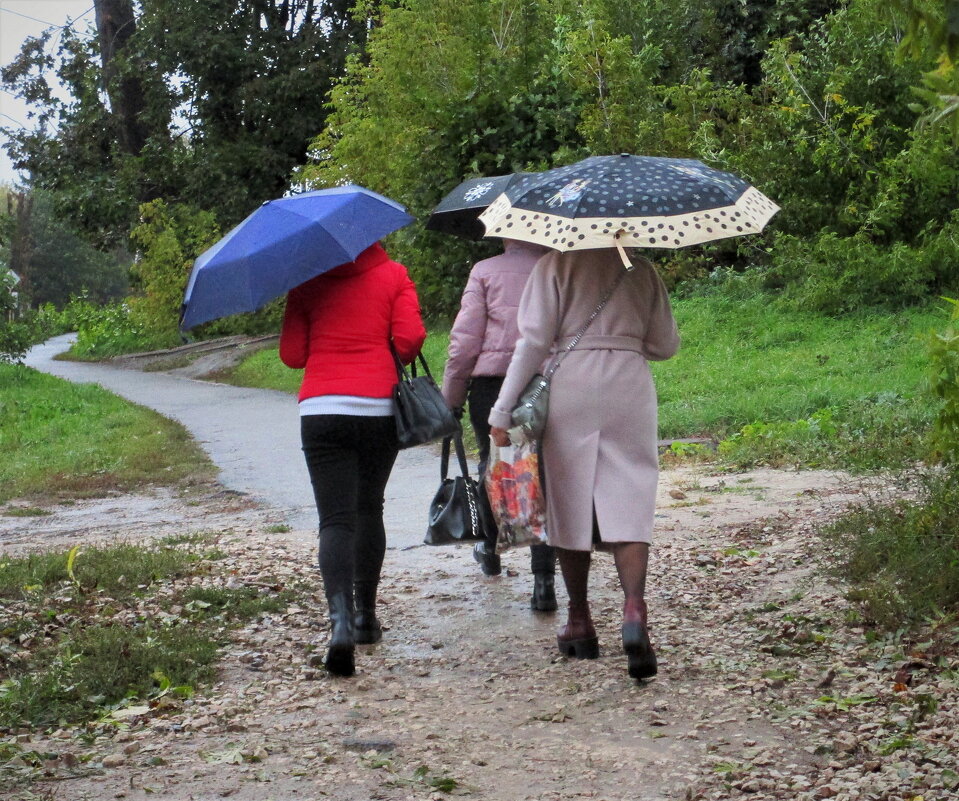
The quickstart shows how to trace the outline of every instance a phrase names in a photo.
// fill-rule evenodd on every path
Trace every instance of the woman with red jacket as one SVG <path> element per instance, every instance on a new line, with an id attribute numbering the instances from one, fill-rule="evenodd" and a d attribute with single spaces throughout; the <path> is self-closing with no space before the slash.
<path id="1" fill-rule="evenodd" d="M 290 368 L 306 368 L 299 395 L 302 442 L 319 516 L 319 564 L 330 611 L 332 631 L 324 666 L 334 675 L 349 676 L 355 672 L 354 644 L 376 643 L 383 631 L 375 613 L 377 589 L 386 546 L 383 518 L 384 490 L 398 452 L 392 397 L 397 377 L 390 341 L 405 364 L 414 360 L 426 337 L 414 284 L 403 265 L 391 260 L 379 244 L 374 244 L 354 259 L 300 285 L 289 292 L 280 341 L 280 358 Z"/>

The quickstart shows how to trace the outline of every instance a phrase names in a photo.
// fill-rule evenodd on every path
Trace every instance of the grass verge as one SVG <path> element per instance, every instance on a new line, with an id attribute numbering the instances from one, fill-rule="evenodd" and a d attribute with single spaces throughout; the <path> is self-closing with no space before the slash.
<path id="1" fill-rule="evenodd" d="M 916 479 L 915 498 L 910 500 L 878 496 L 845 515 L 821 532 L 832 574 L 849 585 L 848 597 L 859 603 L 870 621 L 893 628 L 959 611 L 959 472 L 928 469 Z"/>
<path id="2" fill-rule="evenodd" d="M 187 480 L 209 479 L 215 472 L 207 457 L 182 426 L 152 411 L 129 403 L 93 384 L 74 384 L 19 365 L 0 365 L 0 504 L 13 498 L 39 494 L 72 497 L 92 496 L 113 490 L 128 490 L 150 484 L 173 485 Z"/>
<path id="3" fill-rule="evenodd" d="M 212 534 L 171 540 L 150 546 L 126 544 L 40 553 L 0 561 L 0 596 L 5 614 L 0 619 L 0 728 L 8 732 L 51 726 L 81 725 L 113 716 L 120 720 L 126 710 L 169 696 L 187 696 L 214 677 L 215 661 L 229 630 L 251 619 L 286 608 L 296 596 L 296 590 L 227 585 L 230 576 L 220 576 L 215 565 L 219 556 Z"/>
<path id="4" fill-rule="evenodd" d="M 682 349 L 672 360 L 652 364 L 660 400 L 660 437 L 671 439 L 704 436 L 723 442 L 719 458 L 737 469 L 763 464 L 872 470 L 905 465 L 925 455 L 927 434 L 936 409 L 926 383 L 929 332 L 940 328 L 944 320 L 941 302 L 894 313 L 871 311 L 834 318 L 779 308 L 768 295 L 734 297 L 719 292 L 674 301 L 674 310 L 683 339 Z M 274 349 L 258 352 L 238 366 L 226 380 L 232 383 L 297 392 L 301 376 L 281 365 Z M 448 344 L 448 330 L 431 330 L 424 351 L 439 382 Z M 688 447 L 679 457 L 697 456 Z"/>

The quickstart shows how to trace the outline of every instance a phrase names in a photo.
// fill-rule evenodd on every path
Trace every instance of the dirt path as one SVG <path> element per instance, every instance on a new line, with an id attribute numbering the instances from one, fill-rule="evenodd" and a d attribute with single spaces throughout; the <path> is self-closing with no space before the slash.
<path id="1" fill-rule="evenodd" d="M 425 452 L 408 472 L 399 464 L 391 484 L 402 488 L 388 504 L 389 547 L 381 591 L 382 617 L 388 629 L 381 645 L 360 648 L 357 677 L 335 680 L 310 664 L 310 651 L 322 654 L 327 635 L 325 605 L 315 569 L 313 522 L 282 531 L 290 509 L 260 504 L 250 496 L 217 487 L 184 499 L 166 491 L 80 502 L 37 518 L 0 517 L 0 547 L 6 553 L 120 538 L 136 540 L 197 531 L 217 532 L 217 547 L 227 554 L 204 581 L 229 585 L 280 586 L 301 581 L 315 588 L 307 599 L 239 631 L 224 656 L 218 682 L 193 699 L 127 719 L 121 728 L 15 734 L 16 747 L 46 755 L 42 771 L 6 764 L 5 775 L 22 770 L 24 788 L 0 794 L 16 801 L 161 800 L 424 799 L 462 796 L 491 801 L 726 799 L 949 801 L 959 799 L 957 692 L 958 663 L 946 664 L 899 636 L 871 643 L 839 588 L 829 586 L 815 567 L 819 552 L 815 530 L 863 492 L 858 483 L 838 473 L 760 470 L 739 474 L 716 474 L 706 467 L 668 470 L 662 474 L 649 592 L 653 640 L 660 656 L 660 676 L 640 685 L 628 679 L 617 645 L 620 597 L 611 558 L 597 554 L 590 589 L 603 652 L 599 661 L 569 661 L 557 655 L 554 631 L 561 615 L 533 615 L 528 606 L 531 583 L 526 552 L 507 553 L 501 577 L 482 577 L 466 546 L 432 549 L 419 545 L 426 507 L 417 500 L 431 495 L 437 479 L 421 470 Z"/>
<path id="2" fill-rule="evenodd" d="M 685 469 L 663 473 L 650 592 L 654 639 L 662 661 L 658 679 L 640 685 L 629 680 L 617 644 L 619 594 L 610 558 L 597 555 L 592 583 L 594 613 L 600 622 L 602 657 L 597 661 L 566 661 L 554 649 L 555 616 L 533 615 L 528 608 L 530 580 L 526 553 L 507 553 L 501 577 L 482 577 L 465 548 L 390 548 L 382 590 L 383 618 L 389 628 L 381 645 L 361 648 L 355 679 L 333 679 L 308 663 L 311 646 L 323 653 L 325 609 L 313 561 L 313 531 L 268 532 L 278 513 L 228 493 L 183 501 L 167 494 L 85 502 L 42 519 L 0 519 L 0 538 L 11 552 L 25 547 L 219 530 L 218 547 L 230 555 L 213 580 L 249 583 L 305 580 L 318 586 L 311 599 L 241 631 L 224 657 L 219 683 L 191 702 L 128 720 L 129 728 L 87 743 L 66 732 L 20 737 L 20 746 L 51 755 L 47 779 L 7 798 L 106 799 L 422 799 L 464 795 L 481 800 L 597 798 L 609 801 L 716 798 L 956 799 L 936 759 L 904 760 L 881 754 L 891 703 L 904 710 L 909 698 L 892 690 L 893 660 L 882 671 L 869 667 L 862 637 L 838 592 L 821 583 L 813 570 L 812 531 L 855 497 L 859 487 L 839 474 L 766 471 L 728 475 Z M 923 730 L 930 747 L 956 748 L 955 708 L 942 705 Z M 845 708 L 816 699 L 879 698 Z"/>

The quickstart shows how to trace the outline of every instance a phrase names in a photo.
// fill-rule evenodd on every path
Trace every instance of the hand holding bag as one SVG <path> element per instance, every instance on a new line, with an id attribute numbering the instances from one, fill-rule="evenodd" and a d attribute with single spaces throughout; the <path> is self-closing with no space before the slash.
<path id="1" fill-rule="evenodd" d="M 466 542 L 485 541 L 487 533 L 493 526 L 487 507 L 483 502 L 478 483 L 470 475 L 460 432 L 451 437 L 445 438 L 443 442 L 441 464 L 441 484 L 430 506 L 428 527 L 424 541 L 426 545 L 442 545 Z M 452 478 L 448 477 L 451 442 L 454 443 L 461 474 Z"/>
<path id="2" fill-rule="evenodd" d="M 550 386 L 552 377 L 565 357 L 576 347 L 592 323 L 603 309 L 626 274 L 625 270 L 620 274 L 587 320 L 564 350 L 544 374 L 535 374 L 520 394 L 516 405 L 511 414 L 513 426 L 519 428 L 526 439 L 532 441 L 541 439 L 545 428 L 548 413 Z"/>
<path id="3" fill-rule="evenodd" d="M 428 365 L 421 353 L 417 357 L 421 362 L 425 375 L 417 376 L 415 359 L 408 372 L 391 342 L 390 347 L 396 365 L 398 380 L 393 392 L 394 410 L 399 448 L 403 449 L 423 444 L 459 433 L 462 427 L 447 405 L 429 370 Z"/>

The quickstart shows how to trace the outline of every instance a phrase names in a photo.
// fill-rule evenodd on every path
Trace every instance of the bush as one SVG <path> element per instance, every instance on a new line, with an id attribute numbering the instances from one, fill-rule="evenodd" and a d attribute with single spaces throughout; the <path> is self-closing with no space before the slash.
<path id="1" fill-rule="evenodd" d="M 822 233 L 811 242 L 785 235 L 778 237 L 774 251 L 774 265 L 767 278 L 770 284 L 786 287 L 782 299 L 794 308 L 834 314 L 878 306 L 901 308 L 918 303 L 933 293 L 945 289 L 959 287 L 959 247 L 956 243 L 959 232 L 959 214 L 954 213 L 948 224 L 939 232 L 927 234 L 915 247 L 901 242 L 890 245 L 874 242 L 865 233 L 844 237 L 832 232 Z"/>
<path id="2" fill-rule="evenodd" d="M 927 616 L 959 611 L 959 506 L 959 481 L 953 472 L 931 471 L 921 475 L 916 499 L 888 501 L 880 497 L 871 500 L 824 530 L 821 535 L 830 558 L 830 572 L 850 584 L 849 598 L 862 604 L 870 619 L 880 624 L 898 626 L 901 622 L 918 621 Z"/>
<path id="3" fill-rule="evenodd" d="M 116 303 L 101 307 L 77 303 L 72 310 L 76 324 L 77 340 L 71 349 L 71 354 L 81 359 L 93 360 L 107 358 L 125 353 L 148 350 L 164 346 L 168 340 L 164 337 L 159 342 L 150 336 L 143 325 L 136 321 L 127 303 Z"/>
<path id="4" fill-rule="evenodd" d="M 934 449 L 934 457 L 955 467 L 959 464 L 959 301 L 946 298 L 953 306 L 951 320 L 943 332 L 932 335 L 930 346 L 931 388 L 942 404 L 936 417 L 933 437 Z"/>

